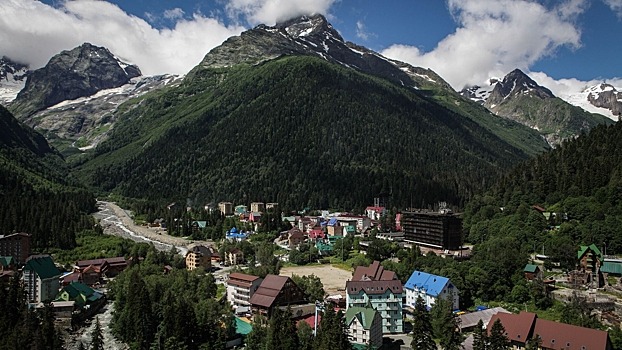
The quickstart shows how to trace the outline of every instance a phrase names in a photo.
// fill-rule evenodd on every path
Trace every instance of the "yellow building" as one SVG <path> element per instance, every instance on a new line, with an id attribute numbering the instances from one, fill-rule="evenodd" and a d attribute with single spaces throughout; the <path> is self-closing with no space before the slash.
<path id="1" fill-rule="evenodd" d="M 188 250 L 185 260 L 187 270 L 191 271 L 198 268 L 202 268 L 206 270 L 211 270 L 211 252 L 209 248 L 202 245 L 191 245 Z"/>

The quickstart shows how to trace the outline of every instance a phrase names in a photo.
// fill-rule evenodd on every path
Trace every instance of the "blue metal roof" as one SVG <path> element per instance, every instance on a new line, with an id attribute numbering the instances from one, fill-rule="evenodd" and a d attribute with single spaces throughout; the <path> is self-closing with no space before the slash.
<path id="1" fill-rule="evenodd" d="M 338 222 L 339 221 L 335 218 L 331 218 L 328 223 L 328 226 L 336 226 Z"/>
<path id="2" fill-rule="evenodd" d="M 420 271 L 415 270 L 408 280 L 404 286 L 407 289 L 413 290 L 415 289 L 421 289 L 425 290 L 427 294 L 431 296 L 436 297 L 440 294 L 445 287 L 450 282 L 448 278 L 427 273 Z"/>

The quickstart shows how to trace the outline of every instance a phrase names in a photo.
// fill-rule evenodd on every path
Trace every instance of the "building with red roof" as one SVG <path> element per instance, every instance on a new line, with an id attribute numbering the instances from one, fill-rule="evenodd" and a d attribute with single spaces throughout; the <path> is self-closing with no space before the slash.
<path id="1" fill-rule="evenodd" d="M 541 343 L 540 348 L 547 350 L 609 350 L 613 348 L 607 332 L 600 330 L 588 328 L 557 322 L 547 320 L 539 319 L 535 313 L 525 312 L 519 314 L 501 313 L 494 314 L 488 325 L 488 333 L 497 319 L 501 322 L 505 329 L 506 335 L 514 348 L 524 348 L 529 340 L 539 336 Z"/>

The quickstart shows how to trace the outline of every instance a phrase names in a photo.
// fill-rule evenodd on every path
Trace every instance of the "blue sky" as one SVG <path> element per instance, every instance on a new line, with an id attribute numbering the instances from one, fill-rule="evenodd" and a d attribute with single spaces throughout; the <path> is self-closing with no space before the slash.
<path id="1" fill-rule="evenodd" d="M 318 12 L 324 14 L 345 39 L 414 65 L 433 69 L 458 90 L 466 85 L 481 84 L 490 77 L 501 77 L 515 68 L 523 69 L 535 79 L 553 90 L 574 89 L 596 81 L 618 81 L 622 74 L 619 62 L 622 55 L 622 0 L 412 0 L 408 1 L 344 0 L 105 0 L 1 0 L 0 6 L 0 47 L 0 54 L 38 66 L 43 65 L 53 54 L 76 46 L 85 41 L 108 47 L 114 54 L 139 65 L 145 74 L 170 73 L 183 74 L 197 64 L 207 52 L 227 38 L 260 23 L 271 24 L 295 15 Z"/>

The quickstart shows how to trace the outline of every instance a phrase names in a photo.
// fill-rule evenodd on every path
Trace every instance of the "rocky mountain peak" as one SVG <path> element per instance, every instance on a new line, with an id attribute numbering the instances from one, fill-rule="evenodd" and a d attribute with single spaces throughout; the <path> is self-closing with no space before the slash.
<path id="1" fill-rule="evenodd" d="M 594 106 L 610 110 L 613 115 L 618 117 L 622 116 L 622 92 L 619 92 L 613 85 L 606 83 L 602 83 L 588 89 L 587 101 Z"/>
<path id="2" fill-rule="evenodd" d="M 277 24 L 274 28 L 282 29 L 290 36 L 294 38 L 309 36 L 328 34 L 337 40 L 343 42 L 344 40 L 340 35 L 326 19 L 322 14 L 316 14 L 311 16 L 303 16 L 296 18 Z"/>
<path id="3" fill-rule="evenodd" d="M 523 72 L 519 69 L 515 69 L 504 77 L 503 80 L 496 83 L 487 101 L 487 105 L 493 105 L 501 102 L 511 96 L 516 96 L 520 94 L 526 94 L 537 97 L 542 99 L 555 97 L 552 92 L 548 89 L 539 85 Z"/>
<path id="4" fill-rule="evenodd" d="M 89 43 L 85 43 L 73 49 L 64 51 L 52 57 L 45 66 L 32 72 L 27 78 L 25 86 L 10 107 L 16 116 L 23 117 L 66 100 L 71 100 L 81 97 L 90 96 L 102 90 L 121 86 L 129 82 L 133 78 L 141 75 L 140 70 L 136 66 L 125 63 L 115 56 L 106 48 L 93 45 Z"/>
<path id="5" fill-rule="evenodd" d="M 28 70 L 28 66 L 27 65 L 16 62 L 5 56 L 0 57 L 0 80 L 7 81 L 11 79 L 16 80 L 21 80 L 25 78 Z"/>

